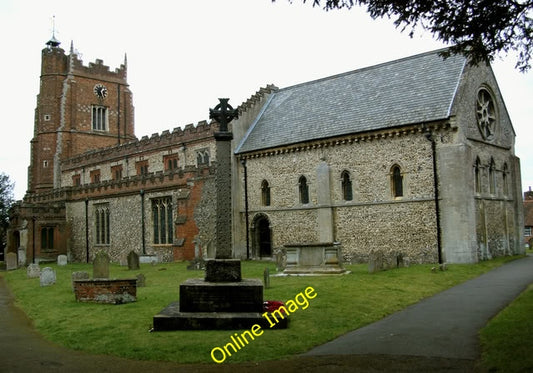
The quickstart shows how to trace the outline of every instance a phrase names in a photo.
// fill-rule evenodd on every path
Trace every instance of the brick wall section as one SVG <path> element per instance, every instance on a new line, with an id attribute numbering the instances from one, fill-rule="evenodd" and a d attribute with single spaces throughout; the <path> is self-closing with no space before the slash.
<path id="1" fill-rule="evenodd" d="M 137 290 L 136 279 L 115 279 L 111 280 L 74 280 L 74 289 L 75 297 L 78 302 L 91 302 L 96 303 L 119 304 L 128 303 L 136 301 Z"/>

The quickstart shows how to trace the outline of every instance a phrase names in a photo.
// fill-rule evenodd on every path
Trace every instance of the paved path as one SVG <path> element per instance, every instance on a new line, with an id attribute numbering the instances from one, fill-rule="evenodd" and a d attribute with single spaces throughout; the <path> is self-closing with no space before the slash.
<path id="1" fill-rule="evenodd" d="M 526 258 L 510 262 L 476 278 L 442 292 L 370 325 L 348 333 L 326 344 L 317 347 L 305 354 L 310 356 L 325 355 L 376 354 L 438 357 L 460 359 L 475 359 L 479 357 L 478 331 L 486 325 L 488 321 L 517 297 L 529 284 L 533 283 L 533 255 Z"/>
<path id="2" fill-rule="evenodd" d="M 349 333 L 333 341 L 318 347 L 301 356 L 286 360 L 255 363 L 208 365 L 204 364 L 188 365 L 159 362 L 145 362 L 100 355 L 92 355 L 67 349 L 44 340 L 33 328 L 26 316 L 13 305 L 13 299 L 0 276 L 0 373 L 37 372 L 197 372 L 269 372 L 275 371 L 292 372 L 419 372 L 469 372 L 477 370 L 476 361 L 479 357 L 477 333 L 491 318 L 508 304 L 533 281 L 533 257 L 530 256 L 507 264 L 477 278 L 443 292 L 373 324 Z"/>

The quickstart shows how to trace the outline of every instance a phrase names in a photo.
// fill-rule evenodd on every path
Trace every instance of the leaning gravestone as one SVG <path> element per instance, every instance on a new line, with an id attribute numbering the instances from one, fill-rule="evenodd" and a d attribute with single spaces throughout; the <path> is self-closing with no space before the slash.
<path id="1" fill-rule="evenodd" d="M 57 258 L 57 263 L 59 266 L 63 266 L 67 265 L 67 256 L 65 255 L 59 255 Z"/>
<path id="2" fill-rule="evenodd" d="M 33 264 L 29 264 L 27 268 L 27 277 L 30 278 L 35 278 L 40 277 L 40 272 L 41 274 L 40 268 L 38 264 L 32 263 Z"/>
<path id="3" fill-rule="evenodd" d="M 93 261 L 93 279 L 105 279 L 109 278 L 109 267 L 110 259 L 108 254 L 102 251 L 97 253 Z"/>
<path id="4" fill-rule="evenodd" d="M 131 251 L 128 255 L 127 257 L 128 267 L 129 270 L 138 270 L 139 268 L 139 256 L 135 251 Z"/>
<path id="5" fill-rule="evenodd" d="M 56 280 L 56 272 L 50 267 L 46 267 L 41 271 L 40 278 L 40 286 L 49 286 L 55 284 Z"/>
<path id="6" fill-rule="evenodd" d="M 17 254 L 13 252 L 10 252 L 6 254 L 6 270 L 13 270 L 18 268 L 17 258 Z"/>

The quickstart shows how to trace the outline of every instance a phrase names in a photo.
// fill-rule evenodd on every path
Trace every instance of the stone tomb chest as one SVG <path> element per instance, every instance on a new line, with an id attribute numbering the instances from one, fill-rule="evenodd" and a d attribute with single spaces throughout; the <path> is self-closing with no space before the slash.
<path id="1" fill-rule="evenodd" d="M 293 244 L 285 245 L 286 253 L 286 267 L 283 273 L 286 274 L 341 274 L 347 271 L 342 267 L 341 262 L 342 255 L 341 250 L 341 245 L 338 243 L 302 243 L 300 244 Z"/>

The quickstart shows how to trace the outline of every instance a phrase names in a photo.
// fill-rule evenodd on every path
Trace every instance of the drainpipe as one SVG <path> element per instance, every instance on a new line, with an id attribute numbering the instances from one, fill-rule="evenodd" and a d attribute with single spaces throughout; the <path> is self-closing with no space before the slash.
<path id="1" fill-rule="evenodd" d="M 438 189 L 439 182 L 437 170 L 437 164 L 436 143 L 435 139 L 433 135 L 429 129 L 426 129 L 425 135 L 427 139 L 431 142 L 432 148 L 433 169 L 434 183 L 434 195 L 435 207 L 436 221 L 437 237 L 438 259 L 438 263 L 442 265 L 442 251 L 441 238 L 440 217 L 439 194 L 439 187 Z"/>
<path id="2" fill-rule="evenodd" d="M 144 195 L 145 193 L 143 189 L 140 190 L 141 202 L 141 222 L 142 230 L 141 228 L 142 240 L 142 251 L 143 255 L 146 255 L 145 236 L 145 228 L 144 199 Z"/>
<path id="3" fill-rule="evenodd" d="M 35 226 L 36 218 L 34 215 L 32 218 L 32 238 L 33 242 L 32 247 L 32 263 L 35 264 Z"/>
<path id="4" fill-rule="evenodd" d="M 248 195 L 248 183 L 247 170 L 246 159 L 244 158 L 240 160 L 243 167 L 244 173 L 244 182 L 245 204 L 245 216 L 246 238 L 246 250 L 247 260 L 251 259 L 250 258 L 249 247 L 249 216 Z"/>
<path id="5" fill-rule="evenodd" d="M 121 107 L 120 106 L 120 83 L 117 83 L 117 94 L 118 98 L 117 103 L 117 135 L 118 145 L 122 144 L 121 143 L 120 134 L 120 124 L 121 120 L 120 111 Z"/>
<path id="6" fill-rule="evenodd" d="M 86 234 L 86 262 L 89 263 L 89 228 L 88 209 L 89 200 L 90 199 L 86 198 L 85 203 L 85 212 Z"/>

